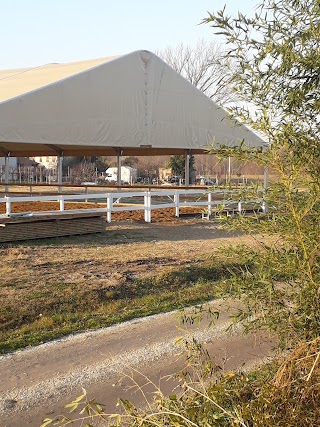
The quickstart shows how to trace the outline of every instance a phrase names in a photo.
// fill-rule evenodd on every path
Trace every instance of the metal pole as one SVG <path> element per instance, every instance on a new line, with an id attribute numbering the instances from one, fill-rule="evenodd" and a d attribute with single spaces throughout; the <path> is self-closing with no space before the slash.
<path id="1" fill-rule="evenodd" d="M 62 161 L 63 159 L 61 155 L 58 155 L 57 158 L 57 166 L 58 184 L 58 192 L 61 193 L 62 191 Z"/>
<path id="2" fill-rule="evenodd" d="M 7 154 L 5 157 L 5 192 L 8 193 L 9 174 L 9 157 Z"/>
<path id="3" fill-rule="evenodd" d="M 190 155 L 188 150 L 186 150 L 185 153 L 185 186 L 189 186 L 190 180 Z"/>
<path id="4" fill-rule="evenodd" d="M 121 184 L 121 172 L 122 154 L 122 150 L 118 150 L 117 153 L 117 172 L 118 170 L 117 177 L 117 184 L 120 188 Z"/>

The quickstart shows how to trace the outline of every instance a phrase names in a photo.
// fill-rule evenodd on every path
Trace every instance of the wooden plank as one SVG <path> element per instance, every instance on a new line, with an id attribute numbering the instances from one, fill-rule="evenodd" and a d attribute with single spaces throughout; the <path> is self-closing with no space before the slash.
<path id="1" fill-rule="evenodd" d="M 62 212 L 58 211 L 47 213 L 42 214 L 39 212 L 33 212 L 31 216 L 25 215 L 11 215 L 13 216 L 0 215 L 0 224 L 8 223 L 21 222 L 25 223 L 26 222 L 32 222 L 56 219 L 80 218 L 101 217 L 107 214 L 103 212 L 96 210 L 91 210 L 83 210 L 76 212 L 71 210 Z"/>
<path id="2" fill-rule="evenodd" d="M 0 242 L 4 242 L 24 240 L 43 238 L 73 235 L 89 234 L 93 233 L 104 232 L 106 228 L 106 221 L 101 217 L 93 216 L 95 217 L 83 218 L 55 219 L 41 221 L 41 220 L 30 222 L 13 222 L 5 224 L 5 226 L 0 228 Z"/>

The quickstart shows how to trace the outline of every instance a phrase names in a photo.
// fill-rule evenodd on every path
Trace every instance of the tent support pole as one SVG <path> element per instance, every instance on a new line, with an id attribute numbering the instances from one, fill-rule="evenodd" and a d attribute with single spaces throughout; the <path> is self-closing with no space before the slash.
<path id="1" fill-rule="evenodd" d="M 121 184 L 121 172 L 122 156 L 123 150 L 117 150 L 117 172 L 118 170 L 117 177 L 117 184 L 120 188 Z"/>
<path id="2" fill-rule="evenodd" d="M 190 182 L 190 154 L 189 150 L 185 150 L 185 186 L 189 186 Z"/>
<path id="3" fill-rule="evenodd" d="M 8 188 L 9 178 L 9 155 L 6 155 L 5 158 L 5 168 L 4 172 L 5 178 L 5 193 L 7 194 L 9 190 Z"/>
<path id="4" fill-rule="evenodd" d="M 58 192 L 61 193 L 62 193 L 62 163 L 63 157 L 59 154 L 57 157 L 57 168 L 58 186 Z"/>
<path id="5" fill-rule="evenodd" d="M 62 191 L 62 169 L 63 151 L 58 146 L 51 144 L 46 144 L 47 147 L 54 151 L 54 152 L 57 157 L 57 170 L 58 188 L 58 192 L 61 193 Z M 49 183 L 51 183 L 50 180 L 50 173 L 49 176 Z"/>

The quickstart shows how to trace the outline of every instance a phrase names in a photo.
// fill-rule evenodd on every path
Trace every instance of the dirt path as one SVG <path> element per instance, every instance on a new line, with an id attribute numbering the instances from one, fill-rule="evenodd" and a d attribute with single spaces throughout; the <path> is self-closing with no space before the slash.
<path id="1" fill-rule="evenodd" d="M 85 387 L 90 395 L 107 404 L 107 409 L 113 411 L 118 397 L 127 397 L 140 404 L 142 400 L 141 394 L 125 390 L 131 383 L 127 377 L 120 382 L 121 374 L 132 368 L 136 369 L 158 384 L 161 378 L 174 373 L 183 366 L 184 357 L 180 356 L 181 350 L 176 344 L 177 338 L 181 336 L 187 339 L 193 337 L 204 344 L 216 361 L 227 369 L 248 367 L 271 355 L 272 340 L 263 334 L 243 336 L 239 329 L 230 335 L 226 332 L 230 314 L 226 307 L 230 305 L 222 301 L 212 303 L 213 308 L 222 312 L 214 327 L 207 328 L 207 320 L 186 329 L 178 327 L 177 313 L 168 313 L 135 320 L 98 331 L 80 334 L 0 358 L 0 410 L 2 425 L 8 427 L 38 426 L 44 417 L 60 413 L 64 405 L 81 393 L 81 387 Z M 173 380 L 169 381 L 162 379 L 161 388 L 166 392 L 170 391 L 175 384 Z M 150 397 L 153 390 L 149 387 L 146 391 Z M 138 378 L 139 383 L 144 383 L 144 378 Z"/>

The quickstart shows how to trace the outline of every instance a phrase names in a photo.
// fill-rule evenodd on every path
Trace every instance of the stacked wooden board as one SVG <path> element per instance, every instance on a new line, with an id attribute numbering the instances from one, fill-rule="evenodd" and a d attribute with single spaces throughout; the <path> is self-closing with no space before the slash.
<path id="1" fill-rule="evenodd" d="M 0 217 L 0 242 L 7 242 L 34 239 L 53 237 L 76 235 L 104 232 L 106 228 L 106 222 L 100 213 L 83 212 L 74 214 L 70 213 L 63 213 L 59 214 L 38 216 L 34 214 L 30 215 L 27 214 L 19 216 L 4 216 Z"/>

